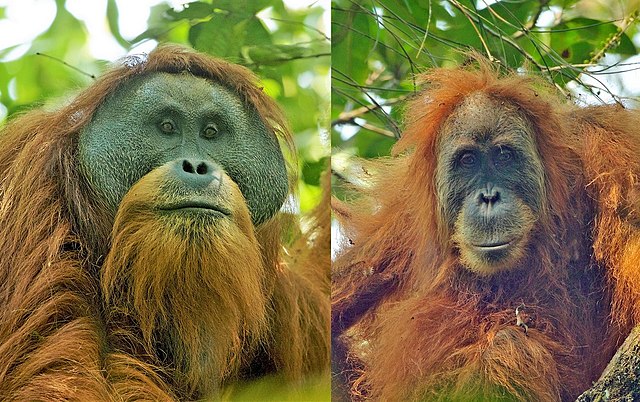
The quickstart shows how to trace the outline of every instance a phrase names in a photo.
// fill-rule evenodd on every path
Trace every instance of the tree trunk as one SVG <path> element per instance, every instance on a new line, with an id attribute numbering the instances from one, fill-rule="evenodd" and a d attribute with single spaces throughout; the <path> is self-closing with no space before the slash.
<path id="1" fill-rule="evenodd" d="M 640 326 L 637 326 L 631 333 L 620 347 L 598 381 L 588 390 L 578 397 L 577 402 L 629 401 L 630 402 L 640 401 Z"/>

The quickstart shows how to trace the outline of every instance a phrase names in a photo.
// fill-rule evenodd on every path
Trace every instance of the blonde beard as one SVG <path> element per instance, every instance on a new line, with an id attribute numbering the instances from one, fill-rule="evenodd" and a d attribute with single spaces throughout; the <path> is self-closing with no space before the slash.
<path id="1" fill-rule="evenodd" d="M 133 187 L 124 199 L 115 220 L 111 249 L 102 268 L 101 284 L 105 299 L 110 331 L 114 336 L 116 347 L 121 351 L 148 359 L 151 364 L 161 366 L 177 388 L 182 389 L 187 395 L 204 396 L 215 394 L 224 380 L 234 376 L 251 350 L 255 349 L 266 328 L 266 304 L 264 269 L 258 244 L 244 199 L 234 183 L 225 175 L 225 187 L 221 191 L 232 211 L 230 216 L 223 217 L 200 211 L 176 210 L 170 211 L 154 209 L 162 200 L 167 189 L 162 183 L 163 172 L 154 171 Z"/>

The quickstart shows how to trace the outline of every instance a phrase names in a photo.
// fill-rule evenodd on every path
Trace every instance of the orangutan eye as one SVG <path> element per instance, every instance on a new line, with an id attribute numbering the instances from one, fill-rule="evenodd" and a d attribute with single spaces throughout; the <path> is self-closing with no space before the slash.
<path id="1" fill-rule="evenodd" d="M 176 128 L 174 123 L 170 120 L 164 120 L 160 123 L 160 127 L 159 125 L 161 131 L 167 134 L 170 134 L 176 131 Z"/>
<path id="2" fill-rule="evenodd" d="M 495 157 L 495 159 L 499 164 L 504 165 L 510 162 L 514 157 L 513 151 L 511 149 L 503 147 L 500 147 L 499 151 Z"/>
<path id="3" fill-rule="evenodd" d="M 214 123 L 210 123 L 204 128 L 203 133 L 203 137 L 206 138 L 211 138 L 215 137 L 218 133 L 218 128 L 216 124 Z"/>
<path id="4" fill-rule="evenodd" d="M 468 168 L 475 166 L 477 159 L 476 155 L 472 152 L 468 151 L 459 156 L 459 162 L 463 167 Z"/>

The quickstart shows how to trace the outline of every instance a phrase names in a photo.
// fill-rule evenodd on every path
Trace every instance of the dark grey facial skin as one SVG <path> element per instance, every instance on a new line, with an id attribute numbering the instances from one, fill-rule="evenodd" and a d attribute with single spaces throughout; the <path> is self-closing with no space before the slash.
<path id="1" fill-rule="evenodd" d="M 454 234 L 454 239 L 461 250 L 463 262 L 471 269 L 483 273 L 506 269 L 522 255 L 532 229 L 541 213 L 545 198 L 545 176 L 542 161 L 537 150 L 534 133 L 530 124 L 515 106 L 489 98 L 480 92 L 467 97 L 444 124 L 440 138 L 436 176 L 437 193 L 442 215 Z"/>
<path id="2" fill-rule="evenodd" d="M 470 96 L 457 109 L 442 129 L 443 133 L 440 138 L 436 176 L 439 203 L 442 207 L 447 221 L 452 227 L 462 208 L 468 207 L 473 215 L 479 215 L 477 205 L 481 203 L 481 194 L 487 195 L 498 190 L 503 196 L 502 203 L 497 202 L 495 212 L 511 213 L 514 198 L 519 198 L 536 213 L 540 212 L 545 195 L 545 174 L 530 125 L 519 113 L 515 107 L 489 98 L 483 94 L 479 93 Z"/>
<path id="3" fill-rule="evenodd" d="M 222 85 L 188 74 L 153 73 L 135 78 L 121 87 L 100 106 L 90 123 L 80 135 L 78 154 L 81 170 L 97 193 L 115 214 L 122 199 L 134 183 L 152 170 L 168 162 L 182 158 L 211 162 L 221 167 L 237 184 L 246 200 L 254 225 L 259 225 L 274 215 L 281 207 L 288 193 L 288 181 L 283 154 L 273 134 L 268 131 L 255 110 L 246 107 L 237 95 Z"/>

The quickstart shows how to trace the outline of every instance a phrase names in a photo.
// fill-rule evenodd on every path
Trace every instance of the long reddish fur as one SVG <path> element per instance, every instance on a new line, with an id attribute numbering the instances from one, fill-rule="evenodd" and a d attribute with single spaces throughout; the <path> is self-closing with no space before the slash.
<path id="1" fill-rule="evenodd" d="M 79 133 L 90 121 L 101 102 L 127 80 L 137 75 L 160 71 L 175 73 L 186 71 L 227 85 L 257 110 L 267 126 L 292 153 L 292 140 L 282 113 L 256 84 L 256 78 L 246 69 L 174 46 L 166 46 L 152 52 L 144 62 L 133 59 L 107 73 L 72 102 L 56 111 L 36 110 L 12 120 L 2 131 L 0 139 L 0 367 L 0 399 L 7 401 L 20 400 L 77 401 L 168 400 L 199 397 L 193 387 L 205 373 L 193 371 L 172 378 L 172 368 L 163 367 L 145 354 L 148 338 L 134 339 L 124 348 L 113 343 L 114 333 L 129 336 L 135 332 L 131 328 L 112 326 L 108 318 L 120 312 L 105 311 L 105 297 L 118 298 L 120 275 L 124 275 L 121 259 L 128 244 L 111 236 L 114 219 L 97 200 L 77 169 L 76 148 Z M 220 367 L 221 387 L 234 381 L 244 374 L 255 374 L 261 370 L 280 374 L 295 384 L 311 373 L 321 373 L 328 366 L 329 284 L 329 227 L 319 221 L 328 220 L 326 207 L 321 207 L 314 213 L 315 225 L 292 246 L 300 253 L 290 258 L 283 253 L 283 231 L 287 218 L 280 214 L 256 229 L 245 222 L 246 234 L 229 233 L 228 241 L 258 252 L 257 257 L 231 258 L 235 265 L 229 267 L 228 283 L 242 283 L 239 273 L 263 277 L 260 288 L 239 287 L 245 294 L 235 295 L 226 283 L 208 284 L 237 304 L 236 309 L 217 317 L 230 342 L 229 362 Z M 259 350 L 270 351 L 265 367 L 253 371 L 245 365 L 251 357 L 259 357 Z M 160 278 L 140 278 L 139 285 L 157 289 L 168 285 Z M 253 356 L 242 355 L 245 335 L 253 327 Z M 196 311 L 191 322 L 212 322 L 205 311 Z M 162 306 L 144 306 L 154 314 L 166 315 L 168 311 Z M 239 328 L 236 315 L 253 311 Z M 150 200 L 160 196 L 148 188 L 141 193 Z M 206 301 L 211 297 L 203 293 L 200 298 L 175 302 Z M 205 289 L 193 278 L 185 278 L 196 289 Z M 179 306 L 178 312 L 194 314 L 190 306 Z M 201 261 L 215 263 L 218 257 L 203 255 Z M 151 233 L 147 241 L 161 240 L 160 235 Z M 183 333 L 187 341 L 198 342 L 187 332 Z M 139 295 L 131 304 L 145 302 Z M 290 167 L 290 179 L 293 184 L 296 178 Z M 258 298 L 255 306 L 250 304 L 252 296 Z M 244 202 L 238 192 L 236 203 Z M 154 258 L 171 258 L 161 253 Z M 133 353 L 139 345 L 142 354 Z M 183 246 L 171 244 L 176 250 Z"/>
<path id="2" fill-rule="evenodd" d="M 433 70 L 421 77 L 427 88 L 406 106 L 406 129 L 389 158 L 361 162 L 372 185 L 358 188 L 361 197 L 349 204 L 335 203 L 349 242 L 334 263 L 332 294 L 332 326 L 335 367 L 350 386 L 351 397 L 385 400 L 475 400 L 482 397 L 548 401 L 572 400 L 597 378 L 630 326 L 640 321 L 640 233 L 638 226 L 640 155 L 640 114 L 615 106 L 577 108 L 559 100 L 542 82 L 519 74 L 503 75 L 481 60 L 479 67 Z M 466 96 L 478 91 L 520 108 L 533 124 L 538 151 L 545 167 L 546 205 L 535 230 L 524 270 L 499 274 L 489 278 L 478 277 L 461 267 L 436 198 L 435 173 L 440 127 Z M 516 324 L 515 308 L 524 302 L 528 313 L 536 318 L 526 335 Z"/>

